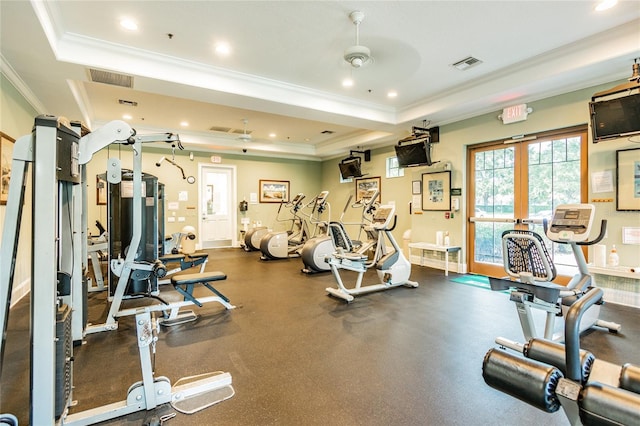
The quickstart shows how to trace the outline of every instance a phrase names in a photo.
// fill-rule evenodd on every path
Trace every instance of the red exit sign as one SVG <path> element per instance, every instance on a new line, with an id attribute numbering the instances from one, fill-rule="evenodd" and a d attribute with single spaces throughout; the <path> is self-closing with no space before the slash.
<path id="1" fill-rule="evenodd" d="M 533 111 L 530 107 L 529 109 L 526 104 L 518 104 L 520 105 L 515 105 L 504 108 L 502 113 L 500 117 L 504 124 L 508 124 L 516 122 L 527 120 L 528 114 Z"/>

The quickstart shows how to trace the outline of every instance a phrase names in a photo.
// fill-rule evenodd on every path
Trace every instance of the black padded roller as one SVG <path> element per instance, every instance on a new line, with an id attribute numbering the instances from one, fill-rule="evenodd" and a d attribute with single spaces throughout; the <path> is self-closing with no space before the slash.
<path id="1" fill-rule="evenodd" d="M 593 383 L 585 386 L 582 390 L 578 400 L 580 421 L 585 425 L 635 425 L 639 424 L 640 416 L 640 395 L 623 389 L 617 388 L 599 383 Z"/>
<path id="2" fill-rule="evenodd" d="M 621 370 L 619 387 L 626 390 L 639 394 L 640 394 L 640 367 L 627 363 L 623 365 Z"/>
<path id="3" fill-rule="evenodd" d="M 523 353 L 526 357 L 557 367 L 566 376 L 566 363 L 565 346 L 561 344 L 547 340 L 539 339 L 532 339 L 525 345 Z M 584 350 L 580 350 L 580 362 L 582 383 L 586 383 L 592 369 L 595 358 L 593 354 Z"/>
<path id="4" fill-rule="evenodd" d="M 533 360 L 518 357 L 501 350 L 495 348 L 488 351 L 483 361 L 483 378 L 489 386 L 508 394 L 544 411 L 551 413 L 557 411 L 560 407 L 560 403 L 555 393 L 558 382 L 563 376 L 558 368 L 543 364 Z"/>

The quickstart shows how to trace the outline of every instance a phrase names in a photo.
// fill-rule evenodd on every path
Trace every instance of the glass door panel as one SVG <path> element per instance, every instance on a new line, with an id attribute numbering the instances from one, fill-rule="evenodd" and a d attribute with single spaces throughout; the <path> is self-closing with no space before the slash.
<path id="1" fill-rule="evenodd" d="M 510 229 L 529 229 L 544 236 L 543 219 L 549 220 L 555 207 L 561 204 L 579 203 L 586 199 L 586 151 L 586 128 L 548 136 L 540 135 L 532 140 L 505 145 L 504 141 L 469 149 L 469 155 L 469 258 L 469 272 L 499 277 L 504 275 L 501 235 L 504 231 Z M 549 250 L 553 257 L 559 275 L 572 275 L 575 271 L 575 260 L 568 245 L 553 244 L 544 237 Z M 567 278 L 560 278 L 557 282 L 566 282 Z"/>

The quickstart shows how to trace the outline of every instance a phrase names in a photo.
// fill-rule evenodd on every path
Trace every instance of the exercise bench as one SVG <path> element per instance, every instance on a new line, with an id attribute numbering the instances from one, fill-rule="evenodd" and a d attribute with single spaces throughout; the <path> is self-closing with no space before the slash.
<path id="1" fill-rule="evenodd" d="M 167 254 L 160 257 L 159 260 L 167 266 L 174 263 L 179 262 L 179 266 L 172 269 L 168 270 L 165 276 L 168 279 L 158 280 L 158 285 L 172 283 L 168 277 L 174 274 L 191 268 L 199 265 L 200 267 L 199 273 L 203 273 L 208 259 L 208 253 L 202 252 L 196 252 L 189 254 L 180 253 L 174 254 Z"/>
<path id="2" fill-rule="evenodd" d="M 206 303 L 215 302 L 222 304 L 227 309 L 233 309 L 236 307 L 231 304 L 229 299 L 214 287 L 211 283 L 215 281 L 225 281 L 227 277 L 225 273 L 218 271 L 207 272 L 186 274 L 179 274 L 172 276 L 170 281 L 173 286 L 183 297 L 183 301 L 172 303 L 167 306 L 170 311 L 168 318 L 160 320 L 160 324 L 166 326 L 171 326 L 194 320 L 198 317 L 193 311 L 188 311 L 180 312 L 179 309 L 184 306 L 193 305 L 201 307 Z M 202 285 L 211 291 L 215 295 L 205 297 L 195 298 L 193 291 L 196 285 Z"/>

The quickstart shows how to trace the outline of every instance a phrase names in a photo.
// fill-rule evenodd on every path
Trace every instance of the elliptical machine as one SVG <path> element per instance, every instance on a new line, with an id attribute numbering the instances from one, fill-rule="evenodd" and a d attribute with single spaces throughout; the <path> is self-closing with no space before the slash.
<path id="1" fill-rule="evenodd" d="M 358 202 L 351 204 L 353 196 L 350 195 L 338 221 L 331 221 L 327 224 L 327 231 L 326 235 L 310 239 L 301 250 L 301 255 L 304 265 L 302 272 L 310 274 L 330 271 L 330 265 L 324 260 L 341 247 L 345 252 L 349 252 L 367 255 L 371 250 L 375 250 L 377 239 L 377 232 L 370 225 L 377 205 L 376 201 L 379 193 L 378 189 L 371 189 L 366 192 Z M 368 240 L 364 242 L 351 240 L 346 232 L 343 219 L 349 205 L 353 208 L 362 208 L 362 221 L 356 224 L 360 226 L 360 235 L 364 229 Z M 373 266 L 370 262 L 367 267 Z"/>
<path id="2" fill-rule="evenodd" d="M 243 243 L 241 245 L 242 249 L 248 252 L 252 251 L 256 251 L 260 250 L 260 243 L 262 238 L 269 232 L 267 226 L 260 226 L 249 229 L 244 235 Z"/>
<path id="3" fill-rule="evenodd" d="M 299 256 L 299 250 L 302 246 L 309 236 L 309 230 L 305 219 L 300 214 L 300 210 L 303 206 L 302 201 L 305 197 L 304 193 L 299 193 L 289 202 L 282 202 L 278 209 L 276 220 L 280 222 L 291 221 L 291 228 L 287 231 L 278 231 L 270 232 L 264 235 L 260 242 L 261 260 L 268 260 L 283 259 Z M 289 207 L 292 214 L 292 218 L 285 220 L 278 219 L 283 206 Z"/>
<path id="4" fill-rule="evenodd" d="M 366 255 L 358 253 L 349 253 L 340 248 L 325 260 L 330 266 L 339 288 L 325 288 L 328 294 L 350 302 L 354 300 L 355 296 L 372 292 L 386 290 L 399 286 L 418 287 L 419 283 L 409 280 L 411 272 L 411 263 L 407 260 L 392 234 L 396 224 L 395 205 L 381 205 L 377 209 L 372 222 L 371 228 L 379 233 L 374 260 L 376 271 L 381 283 L 362 286 L 364 274 L 367 270 L 368 259 Z M 340 276 L 340 269 L 353 271 L 358 273 L 354 288 L 346 288 Z M 385 238 L 392 246 L 392 251 L 386 252 Z M 393 218 L 393 226 L 390 225 Z"/>
<path id="5" fill-rule="evenodd" d="M 591 287 L 595 287 L 595 281 L 589 271 L 581 246 L 596 244 L 602 240 L 606 232 L 606 220 L 602 221 L 599 234 L 595 239 L 588 241 L 595 213 L 595 206 L 588 204 L 569 204 L 557 206 L 548 228 L 544 222 L 546 236 L 553 242 L 570 246 L 578 267 L 578 272 L 566 286 L 550 283 L 556 276 L 556 269 L 541 236 L 532 231 L 518 230 L 507 230 L 502 235 L 505 270 L 513 280 L 490 278 L 491 289 L 497 291 L 510 290 L 510 300 L 515 302 L 525 339 L 538 338 L 532 309 L 546 311 L 545 327 L 543 335 L 545 339 L 559 341 L 564 339 L 562 328 L 556 333 L 555 321 L 557 317 L 564 317 L 571 305 L 586 293 Z M 585 312 L 580 331 L 584 331 L 595 325 L 605 328 L 614 333 L 620 331 L 621 325 L 599 319 L 600 305 L 605 302 L 601 300 Z M 519 351 L 523 345 L 503 338 L 499 338 L 495 341 L 502 346 Z"/>
<path id="6" fill-rule="evenodd" d="M 300 272 L 310 274 L 329 271 L 329 265 L 324 262 L 325 257 L 335 251 L 332 239 L 329 234 L 330 232 L 330 222 L 321 220 L 323 213 L 328 210 L 328 217 L 331 217 L 330 204 L 326 201 L 329 191 L 322 191 L 314 200 L 312 210 L 309 216 L 310 221 L 316 225 L 316 229 L 320 229 L 320 233 L 306 241 L 300 251 L 300 256 L 304 265 Z"/>

